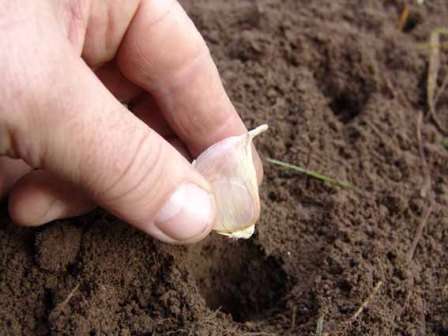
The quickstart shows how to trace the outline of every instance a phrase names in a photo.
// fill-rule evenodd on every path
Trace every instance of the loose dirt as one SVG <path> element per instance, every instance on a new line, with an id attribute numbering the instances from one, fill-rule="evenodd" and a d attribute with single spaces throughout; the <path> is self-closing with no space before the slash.
<path id="1" fill-rule="evenodd" d="M 409 0 L 410 15 L 401 32 L 398 26 L 404 2 L 389 0 L 344 1 L 250 0 L 196 0 L 182 2 L 208 42 L 231 97 L 249 128 L 266 122 L 272 127 L 255 141 L 262 155 L 300 165 L 353 184 L 357 190 L 336 188 L 269 164 L 265 166 L 265 180 L 261 189 L 262 213 L 255 237 L 247 241 L 233 241 L 214 235 L 193 247 L 171 247 L 156 242 L 101 211 L 76 219 L 54 223 L 37 229 L 18 228 L 11 223 L 3 209 L 0 224 L 0 326 L 3 334 L 28 335 L 277 335 L 448 335 L 448 150 L 442 146 L 443 137 L 426 116 L 421 123 L 422 144 L 431 177 L 430 193 L 434 195 L 433 207 L 411 259 L 408 255 L 430 203 L 429 197 L 421 194 L 426 174 L 418 148 L 417 123 L 419 113 L 427 115 L 426 84 L 428 49 L 425 45 L 432 30 L 447 23 L 448 6 L 445 0 L 427 0 L 422 7 Z M 442 93 L 437 106 L 438 119 L 448 126 L 448 93 Z M 448 66 L 446 57 L 442 57 L 442 80 Z"/>

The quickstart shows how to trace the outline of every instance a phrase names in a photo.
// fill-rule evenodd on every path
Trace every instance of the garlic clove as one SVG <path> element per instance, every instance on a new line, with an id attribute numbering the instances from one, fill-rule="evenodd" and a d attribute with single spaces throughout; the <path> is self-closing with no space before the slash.
<path id="1" fill-rule="evenodd" d="M 216 200 L 217 210 L 217 219 L 214 228 L 217 233 L 234 238 L 242 238 L 246 239 L 251 237 L 255 229 L 255 224 L 258 219 L 260 211 L 260 202 L 258 188 L 257 177 L 252 155 L 252 141 L 254 137 L 268 129 L 268 125 L 262 125 L 241 136 L 235 136 L 227 138 L 213 145 L 206 150 L 193 162 L 193 166 L 208 180 L 211 185 Z"/>

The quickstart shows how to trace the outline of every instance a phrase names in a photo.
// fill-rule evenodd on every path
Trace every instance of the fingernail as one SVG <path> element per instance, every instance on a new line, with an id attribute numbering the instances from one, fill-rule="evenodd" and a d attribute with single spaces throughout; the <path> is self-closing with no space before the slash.
<path id="1" fill-rule="evenodd" d="M 214 201 L 212 195 L 204 190 L 193 184 L 189 183 L 185 183 L 178 187 L 174 193 L 173 193 L 159 212 L 155 219 L 155 225 L 165 234 L 169 237 L 177 241 L 182 241 L 189 240 L 195 237 L 199 236 L 212 226 L 215 213 Z"/>
<path id="2" fill-rule="evenodd" d="M 61 218 L 62 213 L 63 215 L 64 206 L 63 202 L 57 199 L 46 199 L 47 203 L 45 207 L 42 202 L 45 202 L 44 197 L 42 197 L 41 216 L 39 217 L 35 216 L 35 221 L 36 225 L 40 225 L 48 223 L 57 219 Z"/>

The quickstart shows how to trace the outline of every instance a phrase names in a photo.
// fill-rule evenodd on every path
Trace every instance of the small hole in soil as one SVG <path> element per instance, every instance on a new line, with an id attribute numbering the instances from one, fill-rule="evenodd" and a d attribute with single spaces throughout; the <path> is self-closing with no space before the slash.
<path id="1" fill-rule="evenodd" d="M 244 241 L 231 241 L 224 238 L 214 237 L 205 245 L 191 250 L 190 269 L 195 276 L 201 293 L 210 309 L 214 311 L 218 310 L 230 314 L 235 321 L 240 322 L 259 320 L 271 315 L 277 309 L 281 309 L 282 301 L 289 287 L 288 277 L 281 265 L 280 261 L 271 256 L 266 256 L 263 251 L 250 240 Z"/>
<path id="2" fill-rule="evenodd" d="M 343 292 L 350 293 L 352 289 L 352 285 L 349 281 L 344 279 L 338 282 L 338 286 Z"/>
<path id="3" fill-rule="evenodd" d="M 422 19 L 420 15 L 416 14 L 410 14 L 403 28 L 403 30 L 405 33 L 409 33 L 411 32 L 421 23 Z"/>
<path id="4" fill-rule="evenodd" d="M 361 108 L 360 104 L 357 100 L 353 98 L 347 93 L 343 93 L 335 97 L 330 103 L 330 107 L 335 114 L 341 122 L 345 123 L 349 122 L 359 115 Z"/>
<path id="5" fill-rule="evenodd" d="M 446 326 L 440 325 L 436 325 L 435 330 L 435 334 L 439 336 L 443 336 L 448 334 L 448 328 Z"/>

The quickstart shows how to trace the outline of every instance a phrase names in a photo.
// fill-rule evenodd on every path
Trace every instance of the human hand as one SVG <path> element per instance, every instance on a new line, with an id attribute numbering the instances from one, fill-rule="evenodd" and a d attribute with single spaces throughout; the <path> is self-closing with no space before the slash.
<path id="1" fill-rule="evenodd" d="M 9 210 L 12 219 L 18 224 L 30 226 L 40 225 L 56 219 L 80 215 L 99 205 L 141 230 L 165 242 L 178 243 L 196 242 L 206 236 L 211 230 L 215 215 L 215 205 L 207 181 L 195 171 L 185 157 L 194 157 L 211 145 L 224 138 L 246 132 L 245 128 L 224 90 L 215 65 L 201 36 L 179 4 L 173 0 L 137 0 L 103 1 L 98 0 L 20 1 L 3 1 L 0 5 L 0 72 L 1 82 L 0 101 L 0 196 L 10 191 Z M 261 178 L 261 166 L 258 161 L 257 168 Z M 132 106 L 132 113 L 122 103 Z"/>

